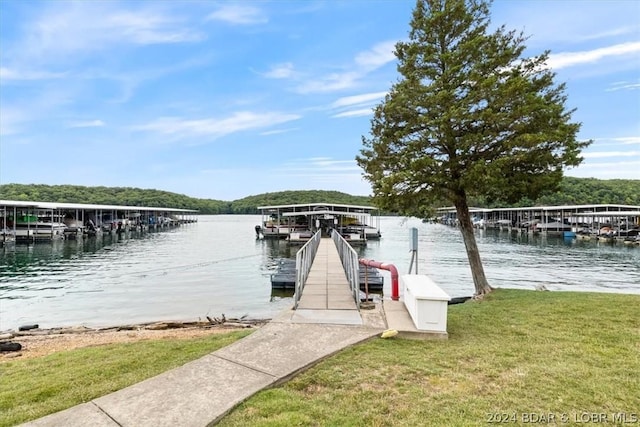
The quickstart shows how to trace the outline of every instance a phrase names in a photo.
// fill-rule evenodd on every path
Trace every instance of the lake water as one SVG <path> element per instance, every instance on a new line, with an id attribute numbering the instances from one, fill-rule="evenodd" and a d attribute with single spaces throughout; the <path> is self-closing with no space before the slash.
<path id="1" fill-rule="evenodd" d="M 222 316 L 230 317 L 269 318 L 292 305 L 292 297 L 272 294 L 270 280 L 278 259 L 295 257 L 296 247 L 289 247 L 286 242 L 256 240 L 254 228 L 260 221 L 261 216 L 243 215 L 200 216 L 198 223 L 185 225 L 170 231 L 145 234 L 139 238 L 119 239 L 106 236 L 100 240 L 90 239 L 26 245 L 19 244 L 0 248 L 0 330 L 12 329 L 24 324 L 38 323 L 43 328 L 77 325 L 99 327 L 164 320 L 195 320 Z M 541 283 L 551 290 L 569 290 L 640 293 L 640 248 L 542 237 L 513 236 L 505 232 L 478 231 L 477 238 L 487 277 L 492 286 L 531 289 Z M 394 264 L 401 274 L 408 273 L 411 257 L 409 242 L 410 228 L 415 226 L 419 231 L 418 272 L 429 276 L 452 296 L 473 295 L 474 288 L 460 232 L 447 226 L 423 223 L 419 220 L 384 216 L 380 221 L 383 238 L 357 250 L 361 257 Z M 390 296 L 390 275 L 385 270 L 385 296 Z"/>

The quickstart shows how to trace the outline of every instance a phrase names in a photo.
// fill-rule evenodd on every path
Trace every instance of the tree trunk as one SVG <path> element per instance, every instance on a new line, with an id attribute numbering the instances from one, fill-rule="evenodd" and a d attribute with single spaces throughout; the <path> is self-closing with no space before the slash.
<path id="1" fill-rule="evenodd" d="M 493 290 L 486 278 L 475 238 L 474 230 L 470 215 L 465 192 L 457 196 L 454 202 L 456 209 L 460 228 L 465 245 L 474 283 L 476 296 L 487 294 Z"/>

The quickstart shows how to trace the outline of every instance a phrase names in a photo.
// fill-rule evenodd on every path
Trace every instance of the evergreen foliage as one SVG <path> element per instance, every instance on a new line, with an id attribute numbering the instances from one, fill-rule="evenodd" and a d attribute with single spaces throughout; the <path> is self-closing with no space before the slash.
<path id="1" fill-rule="evenodd" d="M 564 167 L 578 166 L 582 160 L 579 153 L 592 141 L 580 142 L 575 139 L 581 125 L 571 121 L 573 111 L 565 109 L 565 85 L 554 83 L 555 74 L 546 66 L 549 52 L 530 58 L 523 58 L 526 37 L 521 33 L 506 30 L 504 26 L 490 31 L 490 0 L 419 0 L 414 9 L 408 41 L 395 44 L 400 78 L 392 87 L 382 103 L 376 107 L 371 124 L 371 137 L 363 137 L 363 148 L 357 160 L 372 185 L 375 200 L 384 208 L 406 213 L 421 214 L 417 209 L 446 201 L 456 207 L 477 293 L 482 294 L 490 291 L 477 249 L 469 212 L 470 197 L 481 197 L 489 202 L 516 203 L 524 197 L 535 199 L 545 192 L 557 190 L 562 180 Z"/>

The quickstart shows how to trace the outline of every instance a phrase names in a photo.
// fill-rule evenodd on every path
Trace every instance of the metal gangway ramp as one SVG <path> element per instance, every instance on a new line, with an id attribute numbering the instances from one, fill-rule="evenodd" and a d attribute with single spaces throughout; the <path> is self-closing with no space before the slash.
<path id="1" fill-rule="evenodd" d="M 296 289 L 296 303 L 294 312 L 291 321 L 298 323 L 326 323 L 356 325 L 363 324 L 356 301 L 357 292 L 354 296 L 353 285 L 349 280 L 334 239 L 321 237 L 309 271 L 300 289 Z"/>

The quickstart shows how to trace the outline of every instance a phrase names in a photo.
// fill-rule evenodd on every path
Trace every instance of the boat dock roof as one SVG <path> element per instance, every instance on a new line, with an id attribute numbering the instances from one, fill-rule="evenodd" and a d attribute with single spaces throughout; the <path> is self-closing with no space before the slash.
<path id="1" fill-rule="evenodd" d="M 300 204 L 265 206 L 257 207 L 264 213 L 278 213 L 281 217 L 296 216 L 325 215 L 370 215 L 373 211 L 378 211 L 377 207 L 368 206 L 352 205 L 329 203 L 310 203 L 306 204 Z"/>
<path id="2" fill-rule="evenodd" d="M 198 210 L 183 209 L 162 207 L 129 206 L 121 205 L 110 205 L 90 204 L 68 203 L 29 201 L 0 200 L 0 208 L 22 208 L 48 210 L 68 210 L 72 209 L 85 210 L 99 210 L 122 211 L 168 212 L 177 213 L 197 213 Z"/>
<path id="3" fill-rule="evenodd" d="M 491 213 L 514 212 L 568 212 L 588 216 L 605 216 L 613 214 L 623 216 L 636 216 L 640 215 L 640 206 L 631 205 L 609 204 L 589 204 L 585 205 L 570 205 L 548 206 L 535 206 L 523 207 L 501 208 L 469 208 L 470 213 Z M 438 209 L 438 212 L 445 213 L 456 213 L 455 207 L 444 207 Z"/>

